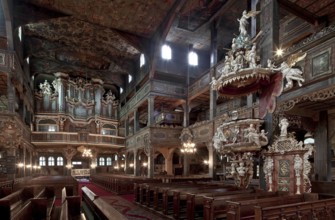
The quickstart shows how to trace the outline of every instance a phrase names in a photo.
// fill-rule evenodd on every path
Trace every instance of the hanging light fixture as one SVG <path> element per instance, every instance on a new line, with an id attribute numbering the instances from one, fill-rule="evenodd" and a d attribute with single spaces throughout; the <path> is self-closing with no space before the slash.
<path id="1" fill-rule="evenodd" d="M 187 142 L 183 143 L 183 145 L 181 149 L 181 151 L 182 153 L 191 154 L 195 153 L 197 149 L 195 147 L 195 143 L 194 143 L 189 140 Z"/>
<path id="2" fill-rule="evenodd" d="M 91 149 L 84 149 L 84 150 L 82 154 L 83 157 L 92 157 L 92 154 Z"/>

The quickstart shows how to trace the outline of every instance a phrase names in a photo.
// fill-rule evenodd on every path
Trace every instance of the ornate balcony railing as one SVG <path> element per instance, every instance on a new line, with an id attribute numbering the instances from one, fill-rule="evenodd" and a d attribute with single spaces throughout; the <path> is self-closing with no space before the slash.
<path id="1" fill-rule="evenodd" d="M 31 137 L 32 143 L 38 146 L 45 145 L 61 145 L 65 144 L 70 145 L 78 145 L 95 146 L 118 147 L 124 147 L 125 141 L 123 137 L 108 135 L 94 134 L 87 133 L 59 132 L 33 132 Z"/>

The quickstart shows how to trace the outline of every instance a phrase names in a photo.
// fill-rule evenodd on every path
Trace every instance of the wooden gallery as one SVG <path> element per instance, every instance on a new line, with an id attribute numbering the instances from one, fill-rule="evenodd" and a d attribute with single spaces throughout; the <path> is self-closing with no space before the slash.
<path id="1" fill-rule="evenodd" d="M 101 0 L 1 0 L 0 15 L 0 218 L 20 220 L 112 219 L 198 219 L 211 220 L 215 219 L 330 220 L 335 219 L 335 117 L 335 48 L 335 1 L 326 0 Z"/>

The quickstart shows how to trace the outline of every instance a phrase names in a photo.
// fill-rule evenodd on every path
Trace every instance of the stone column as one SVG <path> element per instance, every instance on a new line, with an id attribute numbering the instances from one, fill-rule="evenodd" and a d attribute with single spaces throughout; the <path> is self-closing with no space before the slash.
<path id="1" fill-rule="evenodd" d="M 214 161 L 215 156 L 214 154 L 215 152 L 213 147 L 213 143 L 211 142 L 207 142 L 206 147 L 207 145 L 208 153 L 208 169 L 209 167 L 208 171 L 209 177 L 213 178 L 214 176 L 214 169 L 215 159 Z"/>
<path id="2" fill-rule="evenodd" d="M 148 99 L 148 119 L 147 126 L 150 126 L 154 124 L 155 123 L 154 118 L 154 101 L 155 97 L 153 96 L 149 96 Z"/>
<path id="3" fill-rule="evenodd" d="M 328 115 L 327 111 L 321 111 L 319 114 L 319 121 L 315 134 L 315 149 L 316 149 L 314 157 L 315 158 L 314 162 L 315 166 L 315 179 L 318 181 L 331 181 L 331 146 L 328 142 Z"/>

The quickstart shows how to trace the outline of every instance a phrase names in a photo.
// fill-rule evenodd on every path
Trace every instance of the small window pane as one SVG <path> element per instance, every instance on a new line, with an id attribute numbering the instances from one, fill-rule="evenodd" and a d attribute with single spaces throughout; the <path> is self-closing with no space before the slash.
<path id="1" fill-rule="evenodd" d="M 40 157 L 39 160 L 39 166 L 46 166 L 46 158 L 44 157 Z"/>
<path id="2" fill-rule="evenodd" d="M 111 166 L 112 165 L 112 161 L 111 157 L 107 157 L 106 160 L 106 164 L 107 166 Z"/>
<path id="3" fill-rule="evenodd" d="M 64 157 L 57 157 L 57 166 L 63 166 L 64 165 L 63 158 Z"/>
<path id="4" fill-rule="evenodd" d="M 102 157 L 100 157 L 99 160 L 99 165 L 101 166 L 105 166 L 105 159 Z"/>
<path id="5" fill-rule="evenodd" d="M 54 157 L 49 157 L 48 160 L 48 166 L 54 166 L 55 164 L 55 162 Z"/>
<path id="6" fill-rule="evenodd" d="M 162 48 L 161 53 L 162 59 L 171 60 L 172 56 L 171 52 L 171 48 L 167 45 L 163 45 Z"/>
<path id="7" fill-rule="evenodd" d="M 193 66 L 197 66 L 198 64 L 198 55 L 193 51 L 192 50 L 189 54 L 188 58 L 189 62 L 189 65 Z"/>

